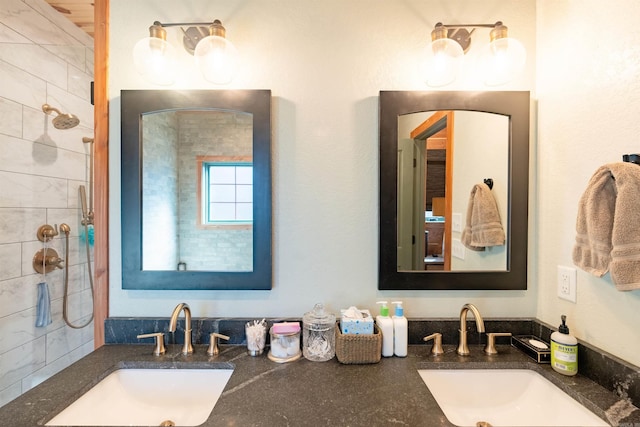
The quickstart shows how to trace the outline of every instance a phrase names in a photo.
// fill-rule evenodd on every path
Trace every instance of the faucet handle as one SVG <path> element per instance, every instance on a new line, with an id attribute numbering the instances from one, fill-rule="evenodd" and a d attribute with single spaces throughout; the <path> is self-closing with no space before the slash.
<path id="1" fill-rule="evenodd" d="M 218 342 L 218 338 L 226 340 L 228 340 L 231 338 L 228 336 L 217 333 L 213 332 L 215 333 L 210 333 L 210 343 L 207 352 L 207 354 L 211 356 L 219 354 Z"/>
<path id="2" fill-rule="evenodd" d="M 444 352 L 442 346 L 442 334 L 440 333 L 434 333 L 425 337 L 424 336 L 423 341 L 427 342 L 432 339 L 433 339 L 433 345 L 431 350 L 431 354 L 435 356 L 436 356 L 440 355 L 445 353 Z"/>
<path id="3" fill-rule="evenodd" d="M 165 353 L 164 338 L 164 333 L 160 332 L 154 333 L 136 335 L 138 339 L 147 338 L 151 338 L 151 337 L 155 338 L 155 345 L 153 353 L 154 355 L 159 356 Z"/>
<path id="4" fill-rule="evenodd" d="M 508 337 L 512 335 L 513 334 L 506 332 L 508 333 L 486 333 L 487 337 L 487 343 L 484 349 L 484 352 L 489 355 L 493 355 L 498 353 L 495 347 L 495 338 L 498 337 Z"/>

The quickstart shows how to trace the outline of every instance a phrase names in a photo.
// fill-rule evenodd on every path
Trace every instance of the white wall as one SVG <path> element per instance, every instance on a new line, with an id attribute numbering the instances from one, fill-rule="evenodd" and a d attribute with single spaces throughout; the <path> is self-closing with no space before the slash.
<path id="1" fill-rule="evenodd" d="M 60 269 L 46 276 L 51 296 L 52 325 L 36 329 L 37 284 L 44 278 L 33 270 L 32 258 L 43 245 L 35 236 L 40 225 L 66 223 L 71 226 L 69 266 L 69 319 L 75 323 L 84 323 L 92 309 L 86 264 L 86 256 L 80 245 L 79 232 L 78 185 L 87 185 L 87 153 L 81 137 L 93 135 L 93 109 L 90 103 L 90 84 L 93 74 L 93 40 L 41 0 L 2 0 L 0 11 L 0 261 L 0 406 L 28 390 L 93 350 L 93 323 L 80 331 L 65 327 L 62 318 L 63 274 Z M 44 103 L 78 116 L 82 122 L 78 127 L 67 130 L 57 130 L 42 109 Z M 48 244 L 66 259 L 62 238 L 58 237 Z"/>
<path id="2" fill-rule="evenodd" d="M 470 199 L 470 193 L 474 186 L 487 178 L 493 179 L 494 184 L 491 192 L 496 202 L 503 230 L 507 231 L 508 203 L 509 145 L 509 117 L 495 114 L 459 111 L 454 113 L 454 142 L 453 159 L 454 169 L 452 207 L 452 212 L 460 214 L 464 230 Z M 451 255 L 451 266 L 453 270 L 505 270 L 507 266 L 507 257 L 506 244 L 487 248 L 483 251 L 475 251 L 465 248 L 464 260 Z M 460 240 L 462 233 L 452 231 L 452 239 Z"/>
<path id="3" fill-rule="evenodd" d="M 535 202 L 538 218 L 534 243 L 539 257 L 535 267 L 539 275 L 538 318 L 555 326 L 559 325 L 561 313 L 568 315 L 568 324 L 575 335 L 636 365 L 640 365 L 640 291 L 617 292 L 608 274 L 603 278 L 597 278 L 579 270 L 577 278 L 577 304 L 558 299 L 556 295 L 557 265 L 572 266 L 571 252 L 575 238 L 575 222 L 578 201 L 593 173 L 602 164 L 620 161 L 623 154 L 640 152 L 640 78 L 640 29 L 637 24 L 640 17 L 640 3 L 633 0 L 619 0 L 613 4 L 592 0 L 540 0 L 538 4 L 537 18 L 538 30 L 537 96 L 539 105 L 538 130 L 538 190 Z"/>
<path id="4" fill-rule="evenodd" d="M 168 316 L 177 302 L 187 301 L 196 316 L 300 316 L 321 301 L 334 312 L 354 304 L 374 311 L 377 299 L 403 298 L 408 317 L 457 316 L 464 302 L 474 302 L 485 316 L 535 316 L 536 286 L 532 284 L 529 291 L 495 292 L 382 292 L 377 290 L 378 188 L 378 97 L 379 90 L 428 90 L 418 74 L 420 54 L 430 40 L 430 33 L 436 23 L 492 23 L 502 19 L 510 28 L 510 34 L 523 42 L 530 53 L 526 71 L 520 80 L 501 90 L 532 90 L 535 58 L 535 0 L 450 1 L 327 0 L 320 2 L 309 0 L 253 1 L 238 2 L 199 0 L 176 2 L 172 0 L 111 0 L 111 22 L 110 59 L 110 210 L 110 316 Z M 135 88 L 159 88 L 142 80 L 132 66 L 131 51 L 137 40 L 148 35 L 147 29 L 155 19 L 165 23 L 217 19 L 225 25 L 228 37 L 242 54 L 242 69 L 228 88 L 273 90 L 273 139 L 274 275 L 272 291 L 190 291 L 125 291 L 121 289 L 119 164 L 120 120 L 119 90 Z M 183 79 L 170 88 L 217 88 L 200 78 L 196 68 L 185 65 Z M 483 90 L 469 66 L 469 74 L 447 90 Z M 488 30 L 477 30 L 473 40 L 480 46 L 488 40 Z M 184 62 L 192 59 L 184 53 Z"/>

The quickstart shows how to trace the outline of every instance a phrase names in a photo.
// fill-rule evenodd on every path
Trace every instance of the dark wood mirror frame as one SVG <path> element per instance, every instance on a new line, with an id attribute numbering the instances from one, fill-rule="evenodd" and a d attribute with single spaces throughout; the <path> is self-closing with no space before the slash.
<path id="1" fill-rule="evenodd" d="M 148 290 L 269 290 L 272 286 L 272 216 L 271 193 L 271 91 L 264 90 L 122 90 L 121 95 L 121 116 L 122 150 L 121 154 L 122 200 L 122 288 Z M 142 242 L 141 121 L 142 115 L 150 112 L 176 109 L 211 109 L 246 112 L 253 115 L 254 216 L 253 221 L 253 272 L 180 271 L 142 271 Z"/>
<path id="2" fill-rule="evenodd" d="M 447 91 L 381 91 L 379 117 L 380 192 L 379 201 L 379 276 L 378 289 L 383 290 L 527 290 L 528 210 L 530 93 L 526 91 L 453 92 Z M 452 272 L 422 271 L 397 271 L 397 162 L 398 116 L 412 113 L 439 110 L 467 110 L 501 114 L 509 117 L 510 132 L 509 149 L 508 222 L 505 230 L 507 237 L 507 271 L 468 271 Z"/>

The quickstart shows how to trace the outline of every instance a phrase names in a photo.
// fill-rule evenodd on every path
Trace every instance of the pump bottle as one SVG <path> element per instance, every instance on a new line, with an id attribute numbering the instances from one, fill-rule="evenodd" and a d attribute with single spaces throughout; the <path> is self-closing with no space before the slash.
<path id="1" fill-rule="evenodd" d="M 394 353 L 394 333 L 393 320 L 389 316 L 389 310 L 387 305 L 387 301 L 380 301 L 376 303 L 381 305 L 380 309 L 380 313 L 376 318 L 376 323 L 380 330 L 382 335 L 382 344 L 381 355 L 384 357 L 391 357 Z"/>
<path id="2" fill-rule="evenodd" d="M 408 321 L 404 314 L 403 306 L 401 301 L 395 301 L 391 304 L 396 304 L 395 313 L 392 319 L 393 320 L 394 338 L 394 355 L 400 357 L 406 357 L 408 352 Z"/>
<path id="3" fill-rule="evenodd" d="M 551 334 L 551 365 L 554 370 L 564 375 L 571 376 L 576 375 L 578 370 L 578 350 L 577 339 L 573 336 L 569 334 L 569 329 L 566 325 L 566 315 L 561 315 L 562 322 L 557 331 Z"/>

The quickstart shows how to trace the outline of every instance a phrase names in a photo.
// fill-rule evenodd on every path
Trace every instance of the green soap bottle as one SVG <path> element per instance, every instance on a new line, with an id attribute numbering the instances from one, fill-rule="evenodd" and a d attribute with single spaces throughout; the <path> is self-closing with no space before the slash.
<path id="1" fill-rule="evenodd" d="M 561 318 L 562 322 L 557 331 L 551 334 L 551 365 L 554 370 L 564 375 L 572 376 L 577 374 L 578 370 L 578 346 L 577 339 L 573 336 L 569 334 L 569 329 L 566 325 L 566 316 L 562 314 Z"/>

